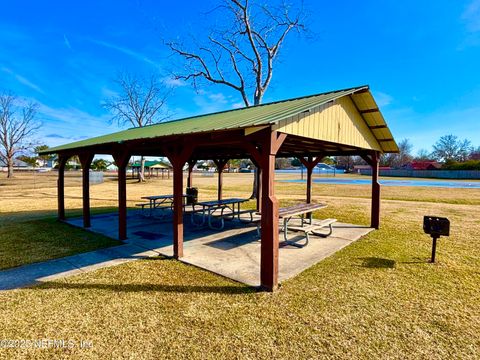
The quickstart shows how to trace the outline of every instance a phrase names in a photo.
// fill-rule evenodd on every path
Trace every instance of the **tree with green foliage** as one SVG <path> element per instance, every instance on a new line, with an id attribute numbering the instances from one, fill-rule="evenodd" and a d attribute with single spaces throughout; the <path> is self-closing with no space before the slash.
<path id="1" fill-rule="evenodd" d="M 37 166 L 37 162 L 38 158 L 36 156 L 32 156 L 22 155 L 16 158 L 21 161 L 22 161 L 28 165 L 32 167 L 36 167 Z"/>
<path id="2" fill-rule="evenodd" d="M 91 165 L 91 169 L 98 171 L 106 171 L 110 163 L 108 162 L 104 159 L 96 159 L 94 160 L 93 160 Z"/>
<path id="3" fill-rule="evenodd" d="M 56 155 L 52 154 L 44 154 L 40 155 L 38 154 L 41 150 L 42 151 L 49 149 L 49 146 L 44 144 L 44 145 L 35 146 L 34 151 L 37 155 L 38 153 L 37 157 L 36 158 L 42 162 L 42 166 L 46 166 L 48 162 L 49 161 L 54 159 Z"/>
<path id="4" fill-rule="evenodd" d="M 302 166 L 302 164 L 298 158 L 292 158 L 290 162 L 290 165 L 294 167 L 298 167 Z"/>

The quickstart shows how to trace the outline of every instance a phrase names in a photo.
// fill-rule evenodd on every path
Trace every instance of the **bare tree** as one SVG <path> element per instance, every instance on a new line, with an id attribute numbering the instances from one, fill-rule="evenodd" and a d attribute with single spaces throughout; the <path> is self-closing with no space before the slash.
<path id="1" fill-rule="evenodd" d="M 438 161 L 448 162 L 455 161 L 466 161 L 472 149 L 471 143 L 468 139 L 460 140 L 457 136 L 449 134 L 441 137 L 433 146 L 432 157 Z"/>
<path id="2" fill-rule="evenodd" d="M 24 104 L 14 95 L 10 92 L 6 92 L 0 95 L 0 158 L 6 163 L 8 170 L 7 177 L 11 178 L 13 174 L 14 159 L 16 155 L 33 147 L 34 143 L 31 136 L 40 128 L 41 124 L 36 121 L 37 105 L 33 103 Z"/>
<path id="3" fill-rule="evenodd" d="M 413 146 L 409 139 L 405 138 L 398 143 L 399 151 L 398 153 L 391 153 L 383 155 L 381 159 L 381 166 L 389 166 L 395 168 L 399 168 L 405 165 L 413 160 L 412 152 Z"/>
<path id="4" fill-rule="evenodd" d="M 220 12 L 222 26 L 218 25 L 210 31 L 209 35 L 203 44 L 195 45 L 192 50 L 180 42 L 166 42 L 172 52 L 184 60 L 184 72 L 174 72 L 174 78 L 178 80 L 191 81 L 196 90 L 201 81 L 227 86 L 240 94 L 246 107 L 261 104 L 265 93 L 271 82 L 274 69 L 274 64 L 288 35 L 293 32 L 306 32 L 304 8 L 294 8 L 284 3 L 278 7 L 269 3 L 257 4 L 248 0 L 224 0 L 215 10 Z M 255 198 L 257 183 L 256 173 L 251 198 Z"/>
<path id="5" fill-rule="evenodd" d="M 102 105 L 113 114 L 112 122 L 117 122 L 119 126 L 125 126 L 142 127 L 156 123 L 162 122 L 168 118 L 167 112 L 165 111 L 166 101 L 170 93 L 153 75 L 148 78 L 144 78 L 132 75 L 128 73 L 119 73 L 115 81 L 119 91 L 118 95 L 105 100 Z M 139 181 L 145 181 L 144 172 L 144 159 L 142 155 L 141 160 L 141 169 L 139 173 Z"/>
<path id="6" fill-rule="evenodd" d="M 196 89 L 201 79 L 210 83 L 224 85 L 240 93 L 246 107 L 260 104 L 266 91 L 271 83 L 274 67 L 274 63 L 287 36 L 292 32 L 300 32 L 305 31 L 305 13 L 302 8 L 295 9 L 285 4 L 278 6 L 273 6 L 266 3 L 261 5 L 245 0 L 225 0 L 214 11 L 221 11 L 224 27 L 218 26 L 211 31 L 204 44 L 196 45 L 194 49 L 189 49 L 183 44 L 175 42 L 166 43 L 173 52 L 183 58 L 185 65 L 184 72 L 174 72 L 175 79 L 191 81 Z"/>
<path id="7" fill-rule="evenodd" d="M 421 161 L 427 161 L 431 159 L 431 155 L 429 151 L 425 149 L 420 149 L 417 153 L 417 154 L 414 158 L 414 160 Z"/>

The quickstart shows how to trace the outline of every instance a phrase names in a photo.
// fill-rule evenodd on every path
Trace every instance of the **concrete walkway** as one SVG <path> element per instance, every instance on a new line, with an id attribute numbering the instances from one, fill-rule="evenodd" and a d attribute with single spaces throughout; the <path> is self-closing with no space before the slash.
<path id="1" fill-rule="evenodd" d="M 59 278 L 75 275 L 101 268 L 113 266 L 139 259 L 158 256 L 159 252 L 143 247 L 139 244 L 127 244 L 98 250 L 43 262 L 30 264 L 2 271 L 0 271 L 0 290 L 9 290 L 33 285 Z"/>
<path id="2" fill-rule="evenodd" d="M 162 221 L 143 217 L 137 212 L 129 212 L 128 240 L 122 245 L 43 262 L 26 265 L 16 268 L 0 271 L 0 291 L 24 287 L 64 277 L 83 273 L 140 259 L 162 255 L 173 256 L 173 239 L 171 221 L 168 217 Z M 260 244 L 255 225 L 231 221 L 226 223 L 223 231 L 214 231 L 207 228 L 197 228 L 191 225 L 189 219 L 185 217 L 185 230 L 184 255 L 181 261 L 213 272 L 251 286 L 260 286 Z M 301 248 L 280 244 L 279 255 L 279 282 L 283 281 L 296 275 L 370 232 L 372 228 L 350 224 L 334 223 L 332 235 L 327 238 L 313 236 L 309 244 Z M 92 216 L 92 230 L 115 239 L 118 219 L 116 213 Z M 82 218 L 68 219 L 70 224 L 81 227 Z"/>

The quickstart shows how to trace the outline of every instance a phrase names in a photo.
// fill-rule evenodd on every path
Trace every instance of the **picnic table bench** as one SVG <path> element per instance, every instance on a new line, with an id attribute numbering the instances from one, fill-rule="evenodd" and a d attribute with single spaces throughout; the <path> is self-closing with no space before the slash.
<path id="1" fill-rule="evenodd" d="M 336 219 L 326 219 L 314 222 L 312 218 L 312 212 L 326 207 L 328 205 L 324 204 L 304 203 L 282 208 L 279 209 L 279 218 L 283 220 L 283 224 L 280 229 L 284 235 L 284 241 L 286 244 L 298 247 L 302 247 L 307 245 L 309 241 L 309 235 L 313 234 L 314 235 L 324 237 L 330 236 L 333 230 L 331 225 L 336 222 Z M 296 242 L 288 239 L 288 231 L 303 232 L 306 240 L 305 244 L 299 244 Z M 301 221 L 301 226 L 289 226 L 289 221 L 295 217 L 300 217 Z M 256 219 L 257 227 L 257 231 L 260 235 L 260 219 Z M 328 226 L 328 233 L 319 232 L 322 230 Z M 308 220 L 304 218 L 307 216 Z"/>

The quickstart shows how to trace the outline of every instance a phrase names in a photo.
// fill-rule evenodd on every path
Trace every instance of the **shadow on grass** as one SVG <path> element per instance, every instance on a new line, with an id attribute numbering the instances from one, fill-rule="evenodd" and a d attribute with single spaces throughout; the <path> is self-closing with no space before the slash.
<path id="1" fill-rule="evenodd" d="M 362 262 L 361 266 L 368 268 L 394 268 L 396 263 L 395 260 L 381 258 L 373 257 L 367 257 L 363 258 L 358 258 L 363 261 Z"/>
<path id="2" fill-rule="evenodd" d="M 0 225 L 3 221 L 14 222 L 12 221 L 19 222 L 41 219 L 46 218 L 50 218 L 55 219 L 57 216 L 57 209 L 52 209 L 50 210 L 38 210 L 12 211 L 0 212 Z M 91 207 L 91 213 L 92 215 L 108 213 L 112 212 L 116 212 L 119 210 L 115 207 L 109 206 L 105 206 L 101 207 Z M 66 210 L 66 215 L 67 219 L 73 217 L 78 217 L 82 216 L 83 212 L 83 208 L 71 208 Z"/>
<path id="3" fill-rule="evenodd" d="M 246 286 L 210 286 L 188 285 L 178 285 L 156 284 L 147 283 L 143 284 L 98 284 L 92 283 L 88 284 L 84 283 L 45 282 L 44 282 L 41 286 L 35 287 L 36 290 L 63 289 L 61 290 L 76 289 L 85 290 L 89 289 L 96 290 L 103 290 L 115 292 L 152 292 L 175 293 L 194 293 L 237 294 L 249 294 L 257 292 L 257 289 Z"/>

